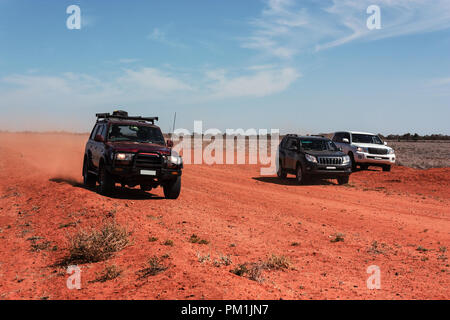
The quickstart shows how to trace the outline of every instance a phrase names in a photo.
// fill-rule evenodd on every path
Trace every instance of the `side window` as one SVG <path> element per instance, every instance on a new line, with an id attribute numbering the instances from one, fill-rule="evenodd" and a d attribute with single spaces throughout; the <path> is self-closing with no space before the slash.
<path id="1" fill-rule="evenodd" d="M 107 126 L 105 123 L 104 126 L 103 124 L 99 130 L 99 135 L 100 133 L 105 140 L 106 140 L 106 132 Z"/>
<path id="2" fill-rule="evenodd" d="M 342 133 L 336 133 L 333 138 L 332 141 L 335 142 L 342 142 Z"/>
<path id="3" fill-rule="evenodd" d="M 346 132 L 342 134 L 342 138 L 347 138 L 349 142 L 351 142 L 350 133 Z"/>
<path id="4" fill-rule="evenodd" d="M 92 131 L 90 136 L 90 140 L 93 140 L 95 137 L 97 131 L 99 127 L 99 126 L 97 123 Z"/>
<path id="5" fill-rule="evenodd" d="M 299 147 L 298 146 L 298 142 L 297 139 L 293 138 L 289 138 L 286 144 L 286 149 L 290 149 L 295 146 Z"/>

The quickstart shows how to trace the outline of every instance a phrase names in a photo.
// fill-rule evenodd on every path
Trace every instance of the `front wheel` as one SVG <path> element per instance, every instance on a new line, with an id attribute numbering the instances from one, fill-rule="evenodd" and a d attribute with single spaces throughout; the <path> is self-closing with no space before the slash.
<path id="1" fill-rule="evenodd" d="M 349 153 L 350 158 L 351 162 L 352 171 L 356 171 L 357 167 L 357 164 L 354 158 L 354 157 L 353 153 Z"/>
<path id="2" fill-rule="evenodd" d="M 176 199 L 179 197 L 181 190 L 181 177 L 179 176 L 175 179 L 164 183 L 163 188 L 164 194 L 166 199 Z"/>
<path id="3" fill-rule="evenodd" d="M 114 181 L 110 174 L 106 169 L 105 166 L 101 166 L 99 172 L 99 193 L 103 195 L 107 195 L 111 194 L 114 188 Z"/>
<path id="4" fill-rule="evenodd" d="M 383 171 L 388 172 L 392 171 L 391 170 L 391 165 L 384 165 L 383 167 Z"/>
<path id="5" fill-rule="evenodd" d="M 302 166 L 299 164 L 298 164 L 296 172 L 296 181 L 298 185 L 304 184 L 305 180 L 305 177 L 302 170 Z"/>
<path id="6" fill-rule="evenodd" d="M 349 176 L 348 175 L 346 176 L 338 177 L 337 180 L 339 185 L 341 185 L 348 184 L 349 180 Z"/>

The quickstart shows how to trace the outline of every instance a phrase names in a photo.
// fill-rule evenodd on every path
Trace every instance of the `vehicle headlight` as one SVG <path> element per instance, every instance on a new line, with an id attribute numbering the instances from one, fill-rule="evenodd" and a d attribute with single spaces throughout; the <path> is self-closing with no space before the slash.
<path id="1" fill-rule="evenodd" d="M 368 153 L 368 148 L 361 147 L 357 147 L 357 151 L 359 152 Z"/>
<path id="2" fill-rule="evenodd" d="M 182 163 L 182 158 L 179 156 L 174 156 L 172 155 L 168 157 L 168 162 L 173 165 L 181 165 Z"/>
<path id="3" fill-rule="evenodd" d="M 394 149 L 390 148 L 389 150 L 388 148 L 388 154 L 394 154 Z"/>
<path id="4" fill-rule="evenodd" d="M 346 156 L 343 156 L 342 160 L 343 160 L 342 164 L 345 164 L 343 165 L 350 163 L 350 157 L 348 155 L 344 155 Z"/>
<path id="5" fill-rule="evenodd" d="M 115 159 L 121 161 L 131 161 L 134 155 L 135 154 L 127 153 L 118 153 L 115 155 Z"/>
<path id="6" fill-rule="evenodd" d="M 308 154 L 305 154 L 305 159 L 306 157 L 307 161 L 314 163 L 317 163 L 317 161 L 316 157 Z"/>

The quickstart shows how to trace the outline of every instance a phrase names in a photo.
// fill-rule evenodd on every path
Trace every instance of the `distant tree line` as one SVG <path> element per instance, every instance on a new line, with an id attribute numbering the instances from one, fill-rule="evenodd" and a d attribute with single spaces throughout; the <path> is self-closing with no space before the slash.
<path id="1" fill-rule="evenodd" d="M 423 141 L 428 140 L 426 141 L 435 140 L 450 140 L 450 136 L 448 135 L 436 134 L 427 135 L 423 135 L 423 136 L 416 133 L 412 134 L 410 133 L 406 133 L 402 135 L 394 134 L 390 134 L 386 136 L 379 134 L 380 137 L 385 140 L 398 141 Z"/>

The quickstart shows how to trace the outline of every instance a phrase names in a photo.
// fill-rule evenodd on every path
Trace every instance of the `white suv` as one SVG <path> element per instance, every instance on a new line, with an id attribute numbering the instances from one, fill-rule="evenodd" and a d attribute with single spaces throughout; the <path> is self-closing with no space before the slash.
<path id="1" fill-rule="evenodd" d="M 336 145 L 342 149 L 342 151 L 351 157 L 353 171 L 358 164 L 362 169 L 366 169 L 370 166 L 379 166 L 383 168 L 383 171 L 390 171 L 391 167 L 395 162 L 395 154 L 393 149 L 387 146 L 387 143 L 382 141 L 382 139 L 377 135 L 371 133 L 348 131 L 343 131 L 334 133 L 332 140 Z"/>

